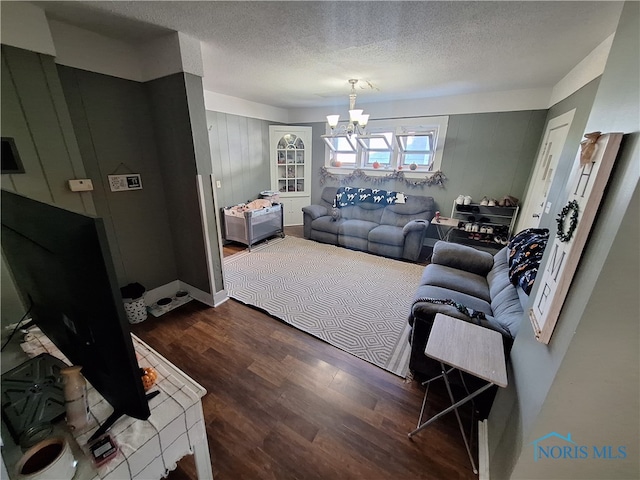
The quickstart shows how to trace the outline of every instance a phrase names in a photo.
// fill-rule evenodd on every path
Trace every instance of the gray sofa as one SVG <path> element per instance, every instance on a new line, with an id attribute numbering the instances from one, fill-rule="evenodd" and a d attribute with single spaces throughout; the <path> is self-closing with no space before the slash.
<path id="1" fill-rule="evenodd" d="M 429 224 L 434 215 L 435 204 L 432 197 L 411 195 L 407 195 L 405 203 L 386 204 L 382 203 L 364 203 L 334 208 L 334 204 L 338 187 L 324 187 L 319 204 L 310 205 L 303 208 L 304 224 L 304 238 L 393 258 L 414 261 L 418 260 Z"/>
<path id="2" fill-rule="evenodd" d="M 507 358 L 523 319 L 527 317 L 524 311 L 548 238 L 548 229 L 528 229 L 517 234 L 508 245 L 494 255 L 464 245 L 440 241 L 435 244 L 430 265 L 426 266 L 414 296 L 409 315 L 411 351 L 409 369 L 419 378 L 431 378 L 440 374 L 442 368 L 438 362 L 426 356 L 424 352 L 436 313 L 441 313 L 497 331 L 502 335 L 504 351 Z M 488 415 L 495 393 L 496 387 L 483 393 L 476 401 L 476 408 L 482 419 Z M 474 377 L 464 374 L 465 382 L 470 389 L 476 388 L 483 383 Z"/>

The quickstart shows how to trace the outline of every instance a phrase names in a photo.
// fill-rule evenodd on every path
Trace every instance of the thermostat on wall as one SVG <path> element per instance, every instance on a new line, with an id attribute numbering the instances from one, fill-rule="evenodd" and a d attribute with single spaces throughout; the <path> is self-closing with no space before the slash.
<path id="1" fill-rule="evenodd" d="M 120 191 L 137 190 L 142 189 L 141 174 L 128 174 L 126 175 L 108 175 L 109 183 L 111 191 L 115 192 Z"/>

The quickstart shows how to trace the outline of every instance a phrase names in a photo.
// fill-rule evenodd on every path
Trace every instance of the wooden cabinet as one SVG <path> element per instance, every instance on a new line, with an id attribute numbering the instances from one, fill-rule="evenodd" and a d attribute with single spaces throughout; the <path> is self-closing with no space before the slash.
<path id="1" fill-rule="evenodd" d="M 302 207 L 310 204 L 311 182 L 310 176 L 311 172 L 311 145 L 312 131 L 311 127 L 274 125 L 269 127 L 270 142 L 271 182 L 271 189 L 278 192 L 285 207 L 284 214 L 284 225 L 301 225 L 303 221 Z"/>
<path id="2" fill-rule="evenodd" d="M 454 202 L 452 209 L 451 218 L 459 221 L 458 225 L 450 233 L 448 239 L 452 241 L 478 247 L 484 247 L 498 250 L 507 244 L 513 233 L 519 207 L 484 206 L 479 204 L 459 205 Z"/>

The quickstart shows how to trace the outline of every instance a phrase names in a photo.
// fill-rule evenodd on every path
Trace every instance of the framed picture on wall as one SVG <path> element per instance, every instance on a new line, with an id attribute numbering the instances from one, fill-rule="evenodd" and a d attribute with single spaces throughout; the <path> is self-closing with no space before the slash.
<path id="1" fill-rule="evenodd" d="M 8 137 L 1 137 L 1 174 L 18 174 L 25 173 L 25 170 L 16 147 L 14 138 Z"/>

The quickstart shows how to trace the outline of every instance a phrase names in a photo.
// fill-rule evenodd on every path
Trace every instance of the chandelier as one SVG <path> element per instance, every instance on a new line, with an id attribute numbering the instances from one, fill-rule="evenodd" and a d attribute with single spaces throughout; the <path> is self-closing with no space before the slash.
<path id="1" fill-rule="evenodd" d="M 349 96 L 349 121 L 347 125 L 343 124 L 338 129 L 338 124 L 340 115 L 327 115 L 327 122 L 331 130 L 331 137 L 347 135 L 346 136 L 350 137 L 354 134 L 364 134 L 364 130 L 368 122 L 369 116 L 368 114 L 363 114 L 363 109 L 355 109 L 355 104 L 357 95 L 355 90 L 355 86 L 358 82 L 358 79 L 349 79 L 348 81 L 351 85 L 351 90 Z"/>

